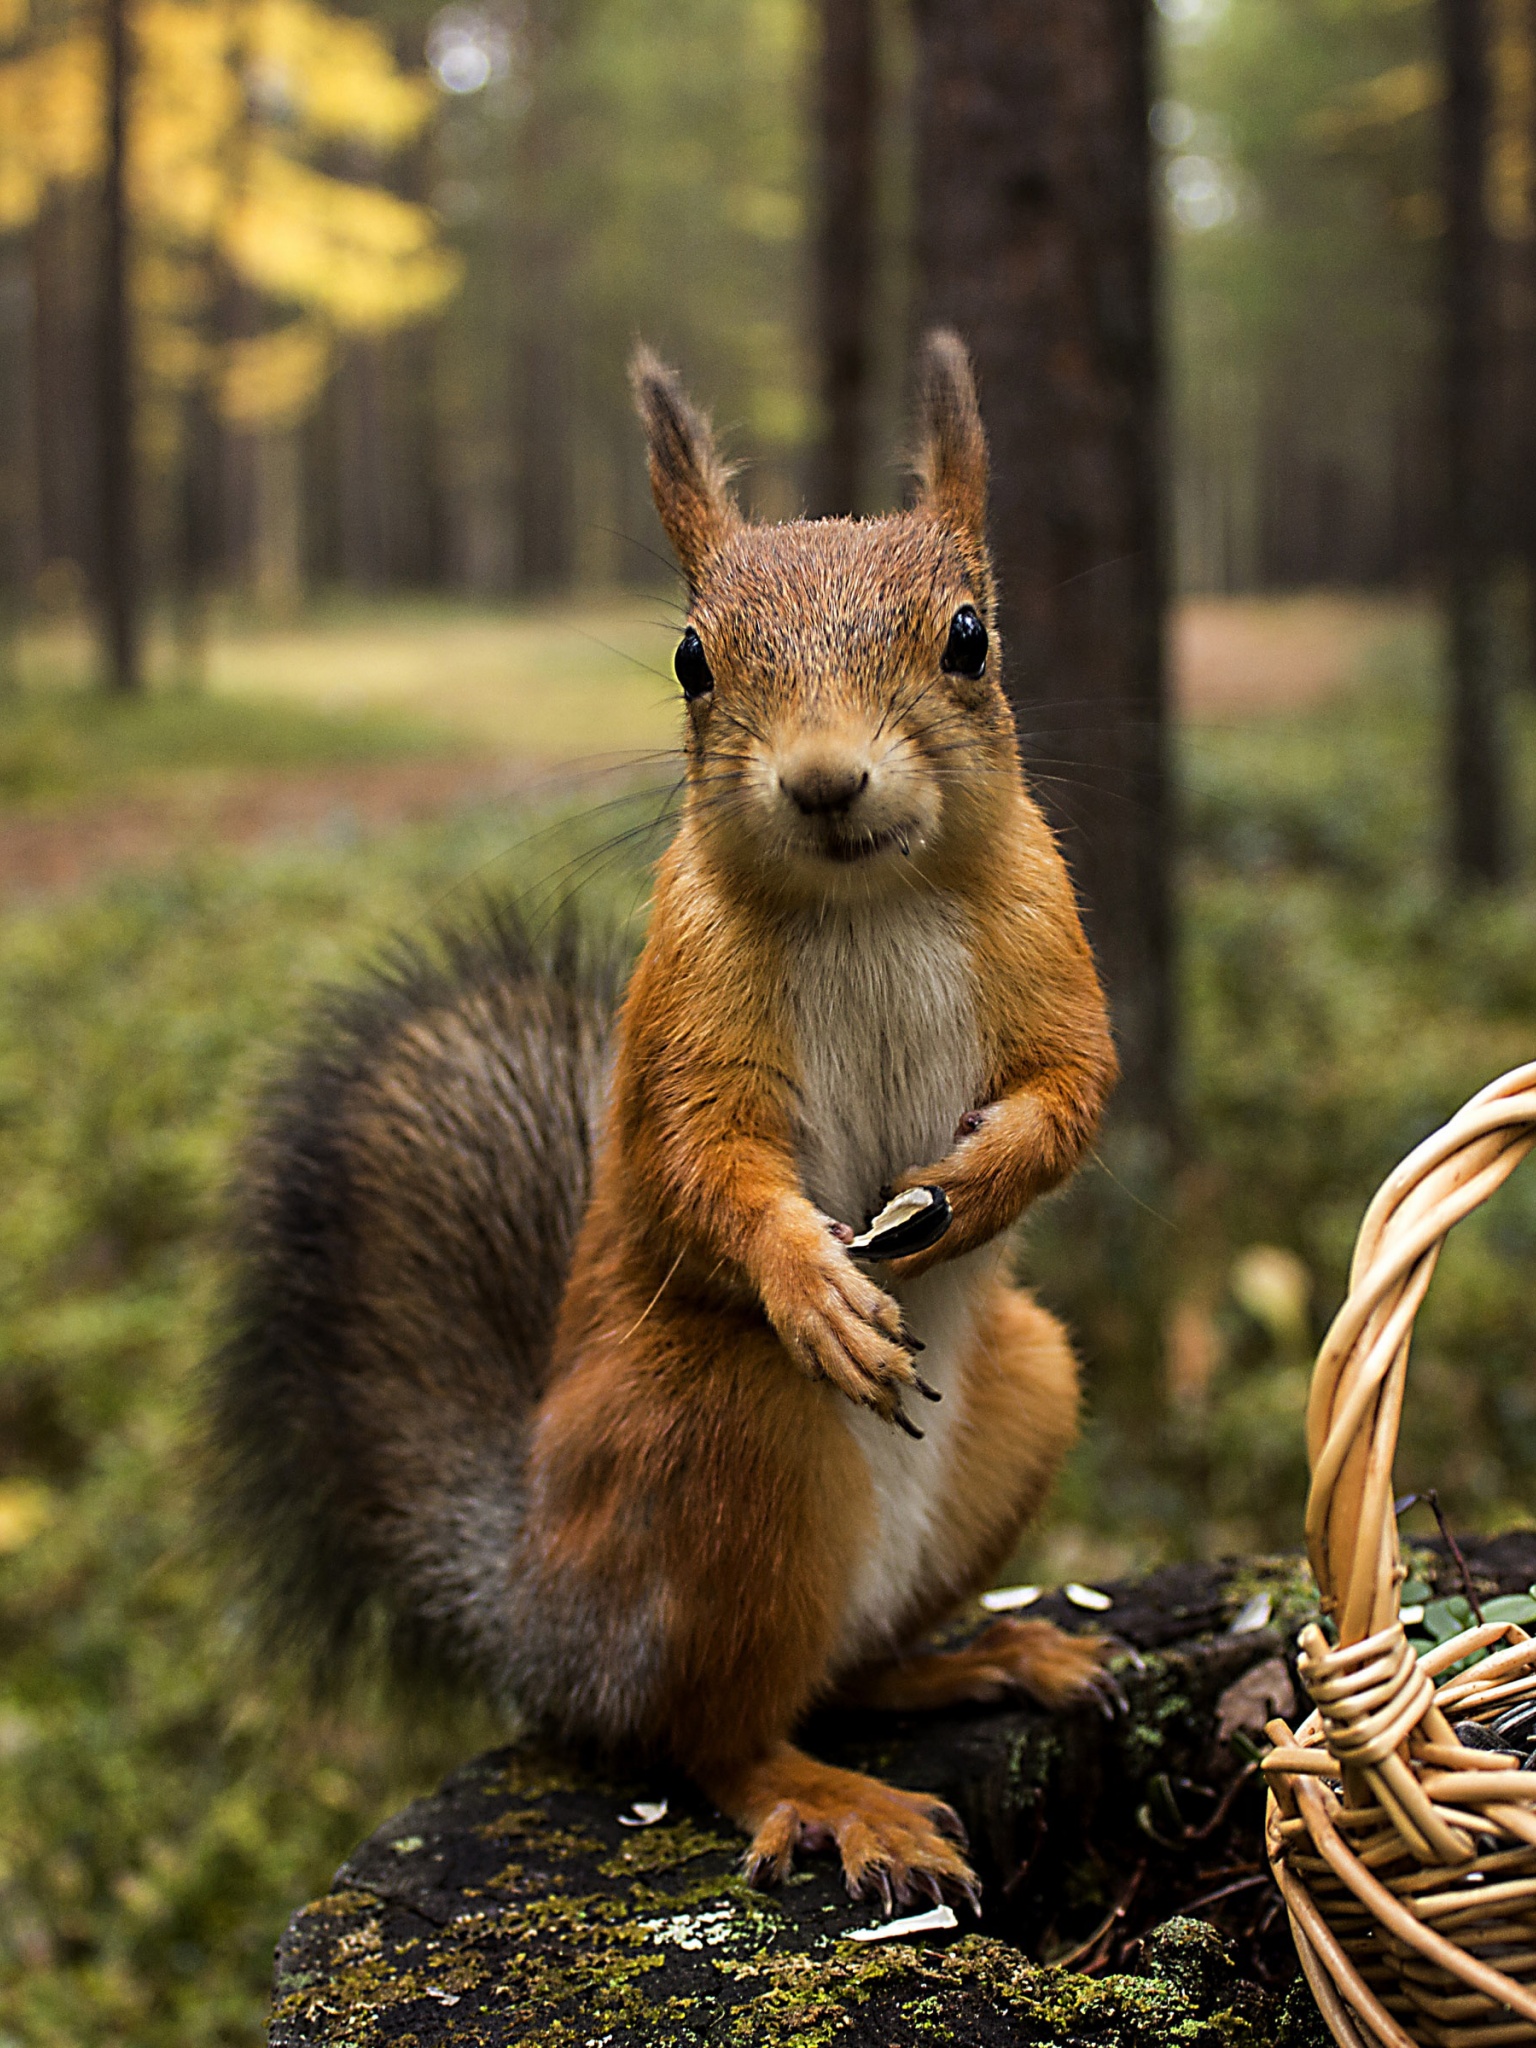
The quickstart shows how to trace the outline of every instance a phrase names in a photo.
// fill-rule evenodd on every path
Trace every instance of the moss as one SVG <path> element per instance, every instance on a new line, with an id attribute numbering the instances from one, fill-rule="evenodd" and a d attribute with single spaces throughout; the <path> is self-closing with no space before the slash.
<path id="1" fill-rule="evenodd" d="M 706 1853 L 739 1853 L 739 1842 L 719 1831 L 703 1829 L 686 1819 L 674 1824 L 633 1831 L 617 1851 L 599 1862 L 597 1867 L 605 1876 L 620 1877 L 645 1874 L 676 1868 Z"/>
<path id="2" fill-rule="evenodd" d="M 1254 2048 L 1275 2038 L 1265 1996 L 1240 1983 L 1216 1935 L 1196 1922 L 1177 1923 L 1149 1948 L 1149 1975 L 1098 1981 L 1040 1966 L 989 1934 L 861 1946 L 844 1937 L 872 1915 L 842 1898 L 834 1871 L 816 1861 L 777 1894 L 753 1892 L 738 1873 L 738 1844 L 700 1810 L 640 1832 L 618 1827 L 628 1790 L 546 1767 L 521 1773 L 539 1791 L 508 1800 L 515 1772 L 499 1765 L 459 1775 L 435 1801 L 422 1802 L 348 1863 L 336 1892 L 298 1916 L 282 1946 L 273 2012 L 272 2048 L 402 2048 L 451 2035 L 458 2048 L 575 2048 L 600 2040 L 631 2048 L 851 2048 L 964 2041 L 976 2048 L 1095 2042 L 1103 2048 Z M 509 1841 L 527 1857 L 514 1882 L 496 1861 Z M 1022 1775 L 1040 1768 L 1015 1745 L 1009 1753 Z"/>
<path id="3" fill-rule="evenodd" d="M 1306 1622 L 1318 1618 L 1320 1601 L 1316 1584 L 1304 1555 L 1258 1556 L 1234 1565 L 1228 1587 L 1234 1613 L 1257 1593 L 1268 1592 L 1272 1605 L 1270 1624 L 1289 1644 Z"/>

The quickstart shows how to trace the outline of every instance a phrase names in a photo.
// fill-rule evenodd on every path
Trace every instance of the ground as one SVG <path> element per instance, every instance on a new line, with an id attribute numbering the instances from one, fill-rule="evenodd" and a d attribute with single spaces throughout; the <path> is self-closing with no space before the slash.
<path id="1" fill-rule="evenodd" d="M 322 612 L 302 625 L 267 627 L 231 621 L 213 637 L 208 663 L 209 706 L 161 696 L 151 715 L 187 758 L 160 766 L 141 741 L 129 762 L 74 730 L 60 737 L 57 718 L 0 738 L 0 900 L 21 900 L 219 845 L 248 846 L 330 830 L 375 830 L 432 817 L 475 801 L 580 789 L 599 802 L 618 781 L 661 777 L 679 730 L 670 662 L 676 631 L 670 599 L 638 595 L 510 614 L 423 603 Z M 1282 714 L 1324 700 L 1418 615 L 1413 604 L 1343 595 L 1274 599 L 1190 599 L 1176 611 L 1169 634 L 1175 700 L 1184 716 L 1211 724 Z M 221 733 L 218 717 L 281 707 L 332 723 L 329 735 L 312 728 L 312 748 L 335 758 L 253 766 L 250 733 L 234 721 Z M 90 675 L 91 643 L 78 625 L 59 624 L 29 636 L 20 667 L 29 695 L 76 688 Z"/>

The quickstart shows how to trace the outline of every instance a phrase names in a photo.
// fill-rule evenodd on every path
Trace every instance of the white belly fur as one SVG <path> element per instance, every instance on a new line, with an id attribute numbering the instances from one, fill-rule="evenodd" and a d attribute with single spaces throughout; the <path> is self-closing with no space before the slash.
<path id="1" fill-rule="evenodd" d="M 941 896 L 915 897 L 877 911 L 807 920 L 796 939 L 790 969 L 802 1091 L 799 1159 L 805 1192 L 827 1215 L 863 1228 L 882 1190 L 906 1169 L 936 1161 L 951 1148 L 959 1116 L 976 1103 L 983 1078 L 973 968 L 957 922 Z M 836 1662 L 841 1669 L 900 1648 L 897 1631 L 943 1540 L 937 1518 L 948 1489 L 952 1443 L 964 1409 L 963 1362 L 972 1341 L 976 1305 L 996 1269 L 1001 1248 L 990 1246 L 932 1270 L 899 1291 L 908 1327 L 925 1345 L 922 1373 L 945 1397 L 938 1405 L 908 1396 L 909 1411 L 926 1433 L 920 1443 L 853 1404 L 841 1404 L 842 1418 L 864 1457 L 877 1513 L 869 1542 L 854 1565 Z"/>

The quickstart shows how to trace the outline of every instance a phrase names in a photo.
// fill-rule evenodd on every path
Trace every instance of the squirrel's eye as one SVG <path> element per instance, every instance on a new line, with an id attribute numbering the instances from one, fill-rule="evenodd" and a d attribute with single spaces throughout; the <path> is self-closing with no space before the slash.
<path id="1" fill-rule="evenodd" d="M 714 679 L 697 632 L 691 626 L 685 632 L 675 652 L 674 661 L 675 674 L 683 689 L 685 697 L 691 701 L 713 690 Z"/>
<path id="2" fill-rule="evenodd" d="M 986 626 L 970 604 L 960 608 L 953 617 L 941 662 L 942 671 L 974 680 L 979 679 L 984 671 L 988 649 L 988 636 Z"/>

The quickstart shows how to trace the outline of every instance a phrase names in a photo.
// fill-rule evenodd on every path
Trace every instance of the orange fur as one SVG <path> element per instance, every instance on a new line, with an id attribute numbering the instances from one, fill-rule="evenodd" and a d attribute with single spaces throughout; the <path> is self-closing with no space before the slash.
<path id="1" fill-rule="evenodd" d="M 691 613 L 715 681 L 690 707 L 688 795 L 680 831 L 658 874 L 650 935 L 623 1008 L 608 1122 L 530 1453 L 526 1545 L 557 1597 L 578 1600 L 619 1585 L 647 1603 L 655 1657 L 634 1734 L 669 1750 L 753 1836 L 753 1873 L 781 1875 L 797 1845 L 836 1844 L 850 1888 L 898 1897 L 973 1884 L 931 1801 L 823 1769 L 787 1746 L 797 1717 L 851 1674 L 847 1615 L 859 1573 L 880 1572 L 886 1528 L 869 1448 L 849 1426 L 861 1407 L 890 1422 L 916 1402 L 905 1316 L 940 1311 L 912 1282 L 997 1238 L 1081 1157 L 1115 1072 L 1104 1006 L 1062 861 L 1025 785 L 994 655 L 980 679 L 945 673 L 939 662 L 956 608 L 969 603 L 993 623 L 984 535 L 985 448 L 962 352 L 948 339 L 929 353 L 919 506 L 895 519 L 750 528 L 735 513 L 706 427 L 651 358 L 635 370 L 658 505 L 694 589 Z M 935 1250 L 876 1276 L 849 1259 L 829 1217 L 804 1184 L 811 1073 L 796 978 L 830 920 L 858 961 L 900 917 L 965 979 L 978 1091 L 953 1106 L 968 1128 L 935 1160 L 899 1159 L 903 1183 L 942 1183 L 955 1221 Z M 1028 1297 L 967 1267 L 954 1297 L 970 1320 L 952 1358 L 953 1435 L 915 1472 L 937 1493 L 936 1531 L 910 1534 L 911 1584 L 868 1596 L 904 1645 L 986 1583 L 1037 1506 L 1076 1428 L 1076 1369 L 1063 1333 Z M 862 1680 L 875 1698 L 968 1697 L 1009 1684 L 1059 1700 L 1089 1684 L 1098 1651 L 995 1630 L 963 1665 L 903 1662 Z M 836 1014 L 820 1056 L 839 1072 Z"/>

